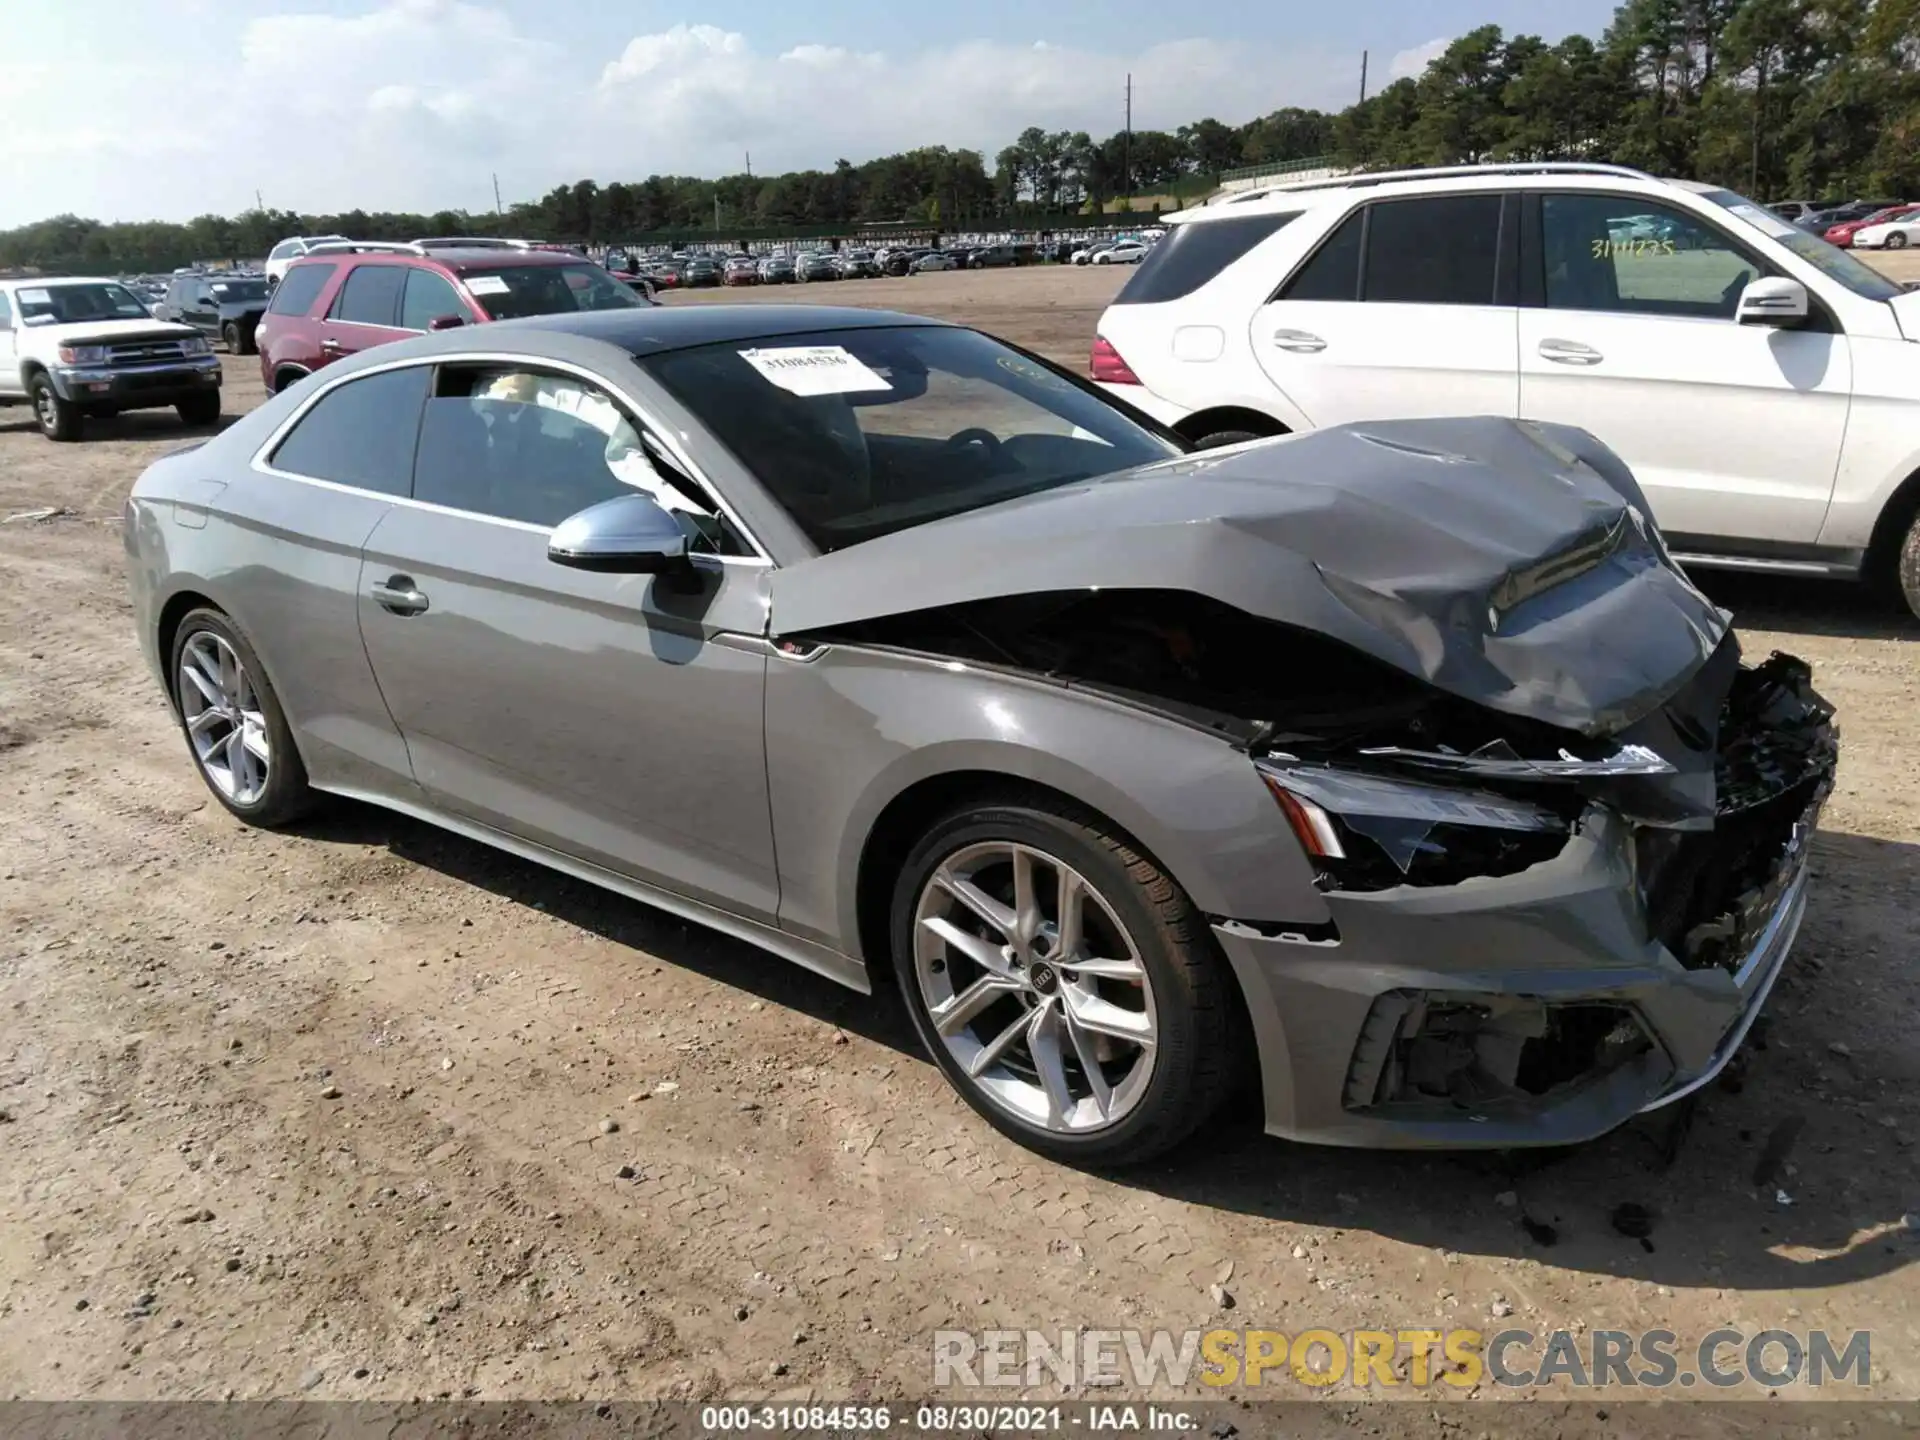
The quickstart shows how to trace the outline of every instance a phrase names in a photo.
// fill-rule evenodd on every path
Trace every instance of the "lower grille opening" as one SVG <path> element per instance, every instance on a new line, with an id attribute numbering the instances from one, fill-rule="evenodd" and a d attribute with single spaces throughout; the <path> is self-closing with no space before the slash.
<path id="1" fill-rule="evenodd" d="M 1481 1110 L 1491 1107 L 1541 1107 L 1573 1089 L 1650 1054 L 1654 1044 L 1630 1006 L 1603 1002 L 1552 1003 L 1526 998 L 1448 996 L 1431 992 L 1395 991 L 1376 998 L 1350 1063 L 1343 1099 L 1348 1109 L 1389 1113 L 1400 1108 Z"/>

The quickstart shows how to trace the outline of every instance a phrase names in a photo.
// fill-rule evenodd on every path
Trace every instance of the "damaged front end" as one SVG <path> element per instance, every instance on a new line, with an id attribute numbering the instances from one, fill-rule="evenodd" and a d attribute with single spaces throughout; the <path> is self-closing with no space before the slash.
<path id="1" fill-rule="evenodd" d="M 893 649 L 1058 686 L 1181 720 L 1241 750 L 1312 866 L 1295 914 L 1215 915 L 1212 928 L 1240 983 L 1261 1052 L 1269 1130 L 1300 1139 L 1374 1146 L 1500 1146 L 1578 1142 L 1699 1087 L 1726 1064 L 1765 1000 L 1800 923 L 1809 838 L 1836 771 L 1838 734 L 1805 664 L 1785 654 L 1746 667 L 1729 620 L 1672 562 L 1627 467 L 1587 434 L 1512 421 L 1465 420 L 1345 427 L 1052 490 L 824 557 L 774 578 L 772 632 L 777 640 Z"/>
<path id="2" fill-rule="evenodd" d="M 1371 997 L 1346 1063 L 1340 1098 L 1343 1120 L 1452 1136 L 1450 1143 L 1514 1143 L 1589 1134 L 1701 1088 L 1732 1058 L 1777 977 L 1800 920 L 1810 838 L 1835 776 L 1838 748 L 1832 709 L 1815 691 L 1805 663 L 1778 653 L 1754 668 L 1729 657 L 1700 678 L 1720 694 L 1710 726 L 1677 708 L 1613 741 L 1612 754 L 1527 756 L 1500 739 L 1470 751 L 1367 745 L 1339 759 L 1288 754 L 1261 760 L 1261 772 L 1308 851 L 1342 932 L 1372 931 L 1386 909 L 1405 910 L 1395 931 L 1412 940 L 1443 912 L 1401 899 L 1448 886 L 1450 901 L 1483 895 L 1490 948 L 1469 976 L 1432 964 L 1423 985 L 1397 984 Z M 1576 841 L 1603 835 L 1628 894 L 1627 925 L 1593 924 L 1589 880 L 1608 861 L 1591 850 L 1562 863 Z M 1515 930 L 1580 930 L 1575 948 L 1588 950 L 1586 973 L 1534 967 L 1549 948 L 1515 949 Z M 1503 896 L 1500 877 L 1552 874 L 1559 865 L 1567 883 Z M 1675 702 L 1701 708 L 1697 692 Z"/>
<path id="3" fill-rule="evenodd" d="M 1617 730 L 1593 736 L 1474 705 L 1330 641 L 1184 593 L 1120 591 L 1012 597 L 850 626 L 818 639 L 930 653 L 1144 706 L 1208 729 L 1245 751 L 1311 862 L 1331 923 L 1219 916 L 1214 928 L 1250 995 L 1264 1055 L 1287 1056 L 1268 1085 L 1270 1128 L 1293 1137 L 1368 1145 L 1513 1145 L 1586 1139 L 1712 1076 L 1746 1033 L 1797 922 L 1808 840 L 1835 775 L 1838 732 L 1804 662 L 1781 654 L 1748 668 L 1730 631 L 1696 673 L 1660 705 Z"/>

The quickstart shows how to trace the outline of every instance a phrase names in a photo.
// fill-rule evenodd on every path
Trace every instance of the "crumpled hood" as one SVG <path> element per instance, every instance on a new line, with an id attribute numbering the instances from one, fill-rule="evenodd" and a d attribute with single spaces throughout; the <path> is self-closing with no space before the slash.
<path id="1" fill-rule="evenodd" d="M 1194 455 L 1036 494 L 902 531 L 774 572 L 771 581 L 771 634 L 785 636 L 992 597 L 1093 588 L 1182 590 L 1207 596 L 1262 618 L 1326 635 L 1470 701 L 1591 735 L 1614 732 L 1649 714 L 1677 692 L 1713 654 L 1730 622 L 1667 558 L 1636 482 L 1620 459 L 1583 430 L 1497 418 L 1368 422 Z"/>

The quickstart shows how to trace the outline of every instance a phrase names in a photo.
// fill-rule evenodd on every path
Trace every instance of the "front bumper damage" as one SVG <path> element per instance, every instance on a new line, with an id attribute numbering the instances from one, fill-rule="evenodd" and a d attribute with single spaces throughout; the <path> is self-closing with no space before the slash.
<path id="1" fill-rule="evenodd" d="M 1242 986 L 1260 1050 L 1268 1131 L 1317 1143 L 1396 1148 L 1468 1148 L 1568 1144 L 1590 1139 L 1707 1086 L 1738 1052 L 1786 964 L 1805 910 L 1810 842 L 1837 765 L 1837 730 L 1803 663 L 1779 655 L 1730 679 L 1715 737 L 1693 764 L 1663 744 L 1676 763 L 1664 796 L 1650 777 L 1591 782 L 1558 853 L 1509 872 L 1424 884 L 1403 855 L 1408 883 L 1325 889 L 1331 924 L 1301 927 L 1217 919 L 1213 929 Z M 1673 796 L 1709 797 L 1705 813 Z"/>

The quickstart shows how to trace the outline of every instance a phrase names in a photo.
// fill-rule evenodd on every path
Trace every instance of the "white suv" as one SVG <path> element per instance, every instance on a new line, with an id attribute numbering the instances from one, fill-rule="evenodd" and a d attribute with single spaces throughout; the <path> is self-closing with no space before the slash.
<path id="1" fill-rule="evenodd" d="M 1171 217 L 1171 230 L 1103 314 L 1090 363 L 1094 381 L 1193 440 L 1215 445 L 1369 418 L 1491 414 L 1579 425 L 1615 449 L 1634 470 L 1678 559 L 1686 563 L 1898 581 L 1911 608 L 1920 606 L 1920 295 L 1731 191 L 1600 164 L 1532 164 L 1367 174 L 1316 184 L 1269 187 Z"/>
<path id="2" fill-rule="evenodd" d="M 284 239 L 272 248 L 265 263 L 264 270 L 270 285 L 277 286 L 294 260 L 301 258 L 320 245 L 347 242 L 347 236 L 331 235 L 295 236 Z"/>

